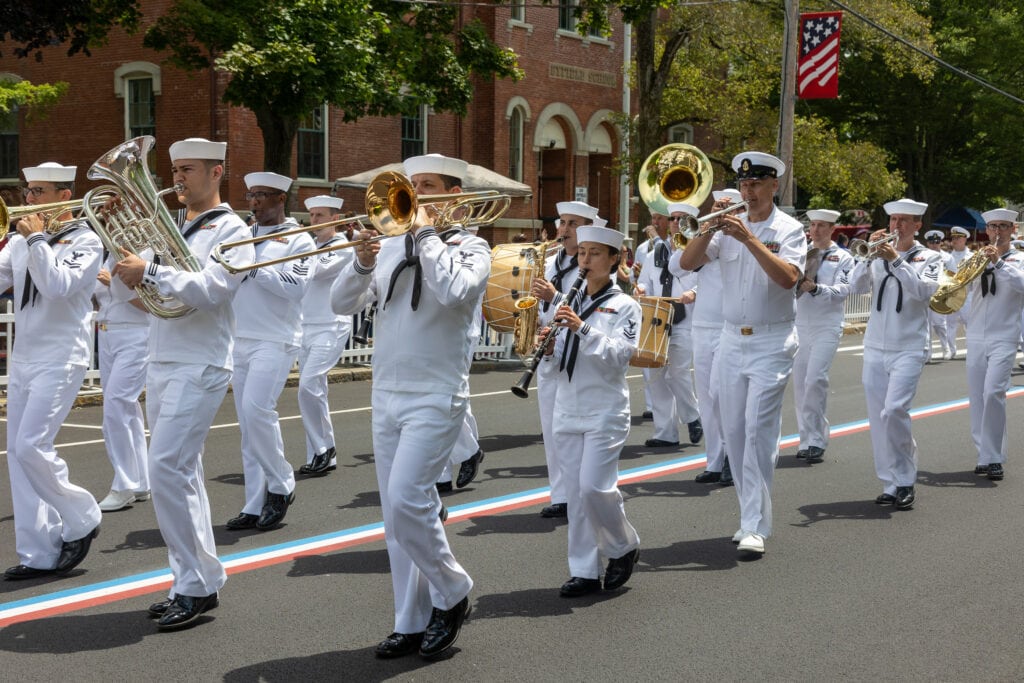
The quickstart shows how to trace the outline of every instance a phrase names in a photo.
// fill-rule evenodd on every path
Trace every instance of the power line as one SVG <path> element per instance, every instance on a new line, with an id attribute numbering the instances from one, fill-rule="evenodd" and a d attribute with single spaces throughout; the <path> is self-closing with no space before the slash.
<path id="1" fill-rule="evenodd" d="M 1024 99 L 1007 92 L 975 75 L 951 64 L 915 45 L 847 6 L 837 0 L 830 0 L 831 4 L 835 5 L 896 41 L 908 47 L 926 58 L 935 62 L 944 68 L 958 75 L 976 83 L 1019 104 L 1024 104 Z"/>

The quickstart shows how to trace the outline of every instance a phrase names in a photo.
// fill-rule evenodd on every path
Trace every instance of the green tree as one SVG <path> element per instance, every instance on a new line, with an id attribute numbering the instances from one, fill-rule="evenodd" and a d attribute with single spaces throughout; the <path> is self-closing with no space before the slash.
<path id="1" fill-rule="evenodd" d="M 495 45 L 479 22 L 458 25 L 459 6 L 392 2 L 384 0 L 298 0 L 286 3 L 275 0 L 180 0 L 146 32 L 145 46 L 171 52 L 171 62 L 188 71 L 218 67 L 232 75 L 223 97 L 227 102 L 253 110 L 263 136 L 266 169 L 290 175 L 292 147 L 301 118 L 325 102 L 338 108 L 347 122 L 371 115 L 413 114 L 424 103 L 439 111 L 464 113 L 472 97 L 472 76 L 520 78 L 515 54 Z"/>

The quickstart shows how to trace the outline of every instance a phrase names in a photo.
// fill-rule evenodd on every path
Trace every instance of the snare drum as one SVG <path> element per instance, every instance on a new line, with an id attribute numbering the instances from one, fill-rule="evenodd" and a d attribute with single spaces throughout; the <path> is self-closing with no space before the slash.
<path id="1" fill-rule="evenodd" d="M 490 275 L 487 282 L 483 305 L 483 314 L 491 328 L 500 332 L 513 332 L 518 311 L 515 303 L 522 298 L 531 296 L 531 289 L 535 277 L 544 275 L 537 271 L 538 260 L 537 247 L 526 243 L 496 245 L 492 250 Z"/>
<path id="2" fill-rule="evenodd" d="M 629 363 L 633 367 L 655 368 L 662 367 L 666 364 L 668 359 L 669 335 L 673 313 L 673 307 L 670 299 L 661 297 L 641 296 L 637 300 L 641 307 L 642 319 L 638 346 Z"/>

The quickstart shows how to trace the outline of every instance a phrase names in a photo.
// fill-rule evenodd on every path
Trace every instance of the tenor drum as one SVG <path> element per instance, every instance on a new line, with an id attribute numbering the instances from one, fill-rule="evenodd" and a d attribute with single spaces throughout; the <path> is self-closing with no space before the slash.
<path id="1" fill-rule="evenodd" d="M 636 299 L 641 306 L 642 319 L 638 346 L 629 363 L 633 367 L 657 368 L 664 366 L 668 361 L 669 335 L 673 313 L 673 308 L 669 299 L 659 297 L 643 296 Z"/>
<path id="2" fill-rule="evenodd" d="M 502 332 L 514 332 L 515 320 L 519 315 L 516 302 L 530 295 L 534 277 L 543 276 L 537 269 L 538 260 L 537 247 L 523 243 L 497 245 L 492 249 L 491 268 L 483 302 L 483 315 L 492 329 Z"/>

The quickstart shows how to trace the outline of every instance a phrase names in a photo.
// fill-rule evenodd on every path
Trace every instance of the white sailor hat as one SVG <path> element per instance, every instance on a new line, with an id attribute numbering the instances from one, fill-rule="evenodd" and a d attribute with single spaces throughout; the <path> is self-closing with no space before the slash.
<path id="1" fill-rule="evenodd" d="M 882 206 L 888 215 L 901 214 L 915 216 L 922 216 L 928 208 L 928 204 L 919 202 L 906 198 L 902 198 L 898 200 L 890 201 Z"/>
<path id="2" fill-rule="evenodd" d="M 1012 240 L 1010 244 L 1015 248 L 1019 250 L 1020 250 L 1024 249 L 1024 240 Z"/>
<path id="3" fill-rule="evenodd" d="M 304 204 L 307 210 L 320 207 L 332 209 L 336 212 L 342 208 L 343 202 L 343 198 L 327 195 L 317 195 L 304 200 Z"/>
<path id="4" fill-rule="evenodd" d="M 944 237 L 943 233 L 938 230 L 930 230 L 925 233 L 925 240 L 928 242 L 941 242 Z"/>
<path id="5" fill-rule="evenodd" d="M 410 176 L 426 173 L 433 173 L 458 178 L 460 182 L 464 180 L 468 170 L 468 163 L 459 159 L 447 157 L 440 154 L 433 153 L 426 155 L 411 157 L 404 161 L 405 175 Z"/>
<path id="6" fill-rule="evenodd" d="M 839 211 L 823 209 L 813 209 L 806 212 L 807 219 L 811 221 L 821 221 L 829 223 L 835 223 L 838 219 L 840 215 Z"/>
<path id="7" fill-rule="evenodd" d="M 245 175 L 244 178 L 247 188 L 258 186 L 270 187 L 284 192 L 288 191 L 292 183 L 291 179 L 282 175 L 271 172 L 254 172 Z"/>
<path id="8" fill-rule="evenodd" d="M 579 216 L 592 220 L 598 217 L 598 209 L 587 204 L 581 201 L 566 201 L 556 203 L 556 211 L 560 216 L 567 214 Z"/>
<path id="9" fill-rule="evenodd" d="M 593 225 L 582 226 L 577 229 L 577 243 L 592 242 L 609 245 L 615 249 L 620 251 L 623 241 L 624 235 L 617 230 L 605 227 L 600 227 Z"/>
<path id="10" fill-rule="evenodd" d="M 44 162 L 38 166 L 23 168 L 22 171 L 27 182 L 39 181 L 59 183 L 62 182 L 73 182 L 76 176 L 77 166 L 64 166 L 55 162 Z"/>
<path id="11" fill-rule="evenodd" d="M 606 227 L 608 222 L 607 219 L 602 218 L 598 217 L 594 217 L 591 224 L 595 227 Z"/>
<path id="12" fill-rule="evenodd" d="M 215 142 L 202 138 L 188 138 L 171 144 L 169 151 L 172 162 L 181 159 L 196 159 L 225 161 L 227 142 Z"/>
<path id="13" fill-rule="evenodd" d="M 1016 222 L 1019 216 L 1019 212 L 1003 208 L 986 211 L 981 214 L 986 223 L 1003 221 L 1012 222 Z"/>
<path id="14" fill-rule="evenodd" d="M 678 212 L 682 212 L 694 217 L 698 216 L 699 212 L 698 208 L 689 204 L 681 202 L 674 203 L 669 203 L 666 209 L 669 215 Z"/>
<path id="15" fill-rule="evenodd" d="M 737 180 L 746 179 L 777 178 L 784 175 L 786 167 L 782 160 L 770 154 L 752 151 L 747 151 L 736 155 L 732 161 L 732 168 L 737 174 Z"/>
<path id="16" fill-rule="evenodd" d="M 728 188 L 726 189 L 713 191 L 712 194 L 713 198 L 716 202 L 728 199 L 735 203 L 742 201 L 742 197 L 739 191 L 733 188 Z"/>
<path id="17" fill-rule="evenodd" d="M 970 232 L 966 228 L 955 226 L 950 229 L 951 237 L 957 236 L 970 237 Z"/>

